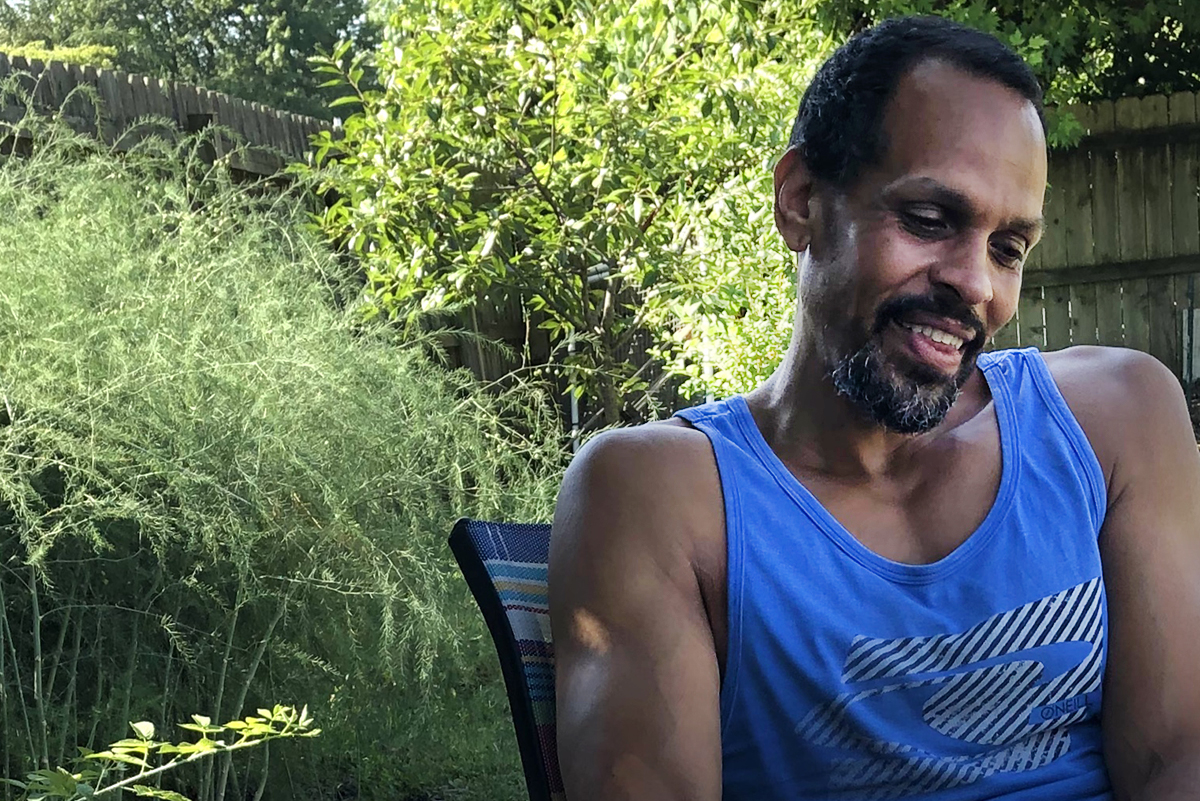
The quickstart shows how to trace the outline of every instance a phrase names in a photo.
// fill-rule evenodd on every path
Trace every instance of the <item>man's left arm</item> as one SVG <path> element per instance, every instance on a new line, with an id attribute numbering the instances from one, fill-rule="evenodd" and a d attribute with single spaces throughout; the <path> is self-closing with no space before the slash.
<path id="1" fill-rule="evenodd" d="M 1122 801 L 1167 801 L 1171 799 L 1200 799 L 1200 459 L 1186 403 L 1176 378 L 1154 358 L 1128 351 L 1107 351 L 1107 381 L 1115 388 L 1101 417 L 1111 428 L 1102 435 L 1112 452 L 1107 515 L 1099 537 L 1109 612 L 1109 648 L 1102 716 L 1105 756 L 1116 798 Z"/>

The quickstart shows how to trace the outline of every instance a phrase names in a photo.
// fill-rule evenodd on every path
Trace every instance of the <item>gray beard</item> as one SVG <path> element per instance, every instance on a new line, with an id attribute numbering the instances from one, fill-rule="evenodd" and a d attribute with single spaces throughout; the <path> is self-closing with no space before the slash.
<path id="1" fill-rule="evenodd" d="M 959 396 L 974 367 L 975 357 L 965 358 L 959 370 L 950 380 L 934 374 L 912 376 L 903 374 L 886 363 L 876 343 L 871 340 L 858 351 L 840 359 L 829 374 L 838 393 L 859 409 L 873 422 L 892 432 L 911 435 L 927 432 L 941 423 Z"/>

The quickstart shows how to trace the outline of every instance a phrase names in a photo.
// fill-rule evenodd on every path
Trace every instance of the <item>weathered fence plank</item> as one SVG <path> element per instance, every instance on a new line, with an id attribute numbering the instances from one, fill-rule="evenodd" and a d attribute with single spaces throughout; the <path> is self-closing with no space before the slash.
<path id="1" fill-rule="evenodd" d="M 1172 224 L 1169 147 L 1142 147 L 1142 178 L 1145 201 L 1146 239 L 1146 256 L 1151 259 L 1169 257 L 1174 253 Z M 1174 276 L 1157 276 L 1148 278 L 1146 307 L 1149 319 L 1148 352 L 1178 373 L 1179 333 L 1174 304 Z M 1166 96 L 1145 97 L 1141 102 L 1140 123 L 1145 128 L 1162 128 L 1169 124 L 1168 102 Z"/>
<path id="2" fill-rule="evenodd" d="M 1070 290 L 1068 286 L 1047 287 L 1043 290 L 1045 329 L 1045 348 L 1049 350 L 1056 350 L 1069 346 L 1071 342 Z"/>
<path id="3" fill-rule="evenodd" d="M 122 109 L 124 118 L 120 133 L 124 134 L 139 116 L 135 102 L 132 83 L 135 76 L 127 74 L 119 74 L 117 82 L 117 100 L 118 108 Z"/>
<path id="4" fill-rule="evenodd" d="M 1098 343 L 1098 329 L 1096 284 L 1069 284 L 1069 293 L 1072 316 L 1071 337 L 1072 344 L 1079 345 L 1093 345 Z"/>
<path id="5" fill-rule="evenodd" d="M 1200 313 L 1196 307 L 1200 299 L 1200 274 L 1190 273 L 1176 276 L 1175 287 L 1177 311 L 1179 317 L 1180 343 L 1180 370 L 1178 374 L 1185 380 L 1194 380 L 1197 371 L 1200 367 L 1200 361 L 1197 361 L 1197 344 L 1189 334 L 1188 329 L 1190 322 L 1192 331 L 1195 332 L 1195 323 L 1200 321 L 1197 317 Z M 1196 263 L 1200 267 L 1200 258 Z"/>
<path id="6" fill-rule="evenodd" d="M 1142 180 L 1145 192 L 1147 257 L 1154 258 L 1169 256 L 1173 254 L 1172 228 L 1169 147 L 1141 147 L 1143 155 Z M 1169 123 L 1167 98 L 1160 96 L 1143 98 L 1141 120 L 1146 127 L 1163 127 Z"/>
<path id="7" fill-rule="evenodd" d="M 1175 307 L 1174 276 L 1164 276 L 1147 279 L 1150 326 L 1149 352 L 1177 373 L 1179 366 L 1179 333 Z"/>
<path id="8" fill-rule="evenodd" d="M 231 98 L 202 88 L 117 71 L 69 65 L 58 62 L 32 62 L 0 53 L 0 78 L 15 73 L 26 73 L 31 77 L 28 87 L 33 93 L 35 106 L 46 112 L 58 112 L 78 86 L 91 84 L 100 98 L 102 116 L 99 135 L 104 141 L 128 148 L 148 135 L 151 130 L 130 131 L 134 123 L 148 116 L 172 119 L 180 131 L 195 132 L 212 123 L 228 126 L 250 146 L 237 166 L 247 171 L 267 175 L 276 173 L 290 160 L 304 158 L 309 149 L 309 134 L 319 130 L 335 130 L 330 123 L 292 114 L 283 114 L 255 103 L 233 102 Z M 88 104 L 72 99 L 65 116 L 78 129 L 93 135 L 95 111 L 83 108 Z M 16 111 L 0 107 L 0 115 L 10 116 Z M 229 150 L 217 143 L 215 157 Z"/>
<path id="9" fill-rule="evenodd" d="M 1045 336 L 1043 291 L 1041 287 L 1026 287 L 1020 292 L 1019 305 L 1018 334 L 1021 347 L 1035 346 L 1043 349 L 1046 347 Z"/>
<path id="10" fill-rule="evenodd" d="M 1106 281 L 1095 285 L 1097 301 L 1097 315 L 1098 345 L 1121 346 L 1125 345 L 1122 305 L 1122 285 L 1120 281 Z"/>
<path id="11" fill-rule="evenodd" d="M 1065 208 L 1066 222 L 1064 226 L 1065 260 L 1066 264 L 1094 264 L 1094 244 L 1091 175 L 1091 158 L 1088 149 L 1077 149 L 1064 154 L 1060 160 L 1067 164 L 1063 171 L 1065 178 Z M 1082 118 L 1082 122 L 1090 128 L 1093 123 L 1094 114 L 1090 107 L 1085 106 L 1075 112 Z"/>
<path id="12" fill-rule="evenodd" d="M 1115 157 L 1105 152 L 1093 152 L 1091 162 L 1092 172 L 1093 258 L 1098 263 L 1114 262 L 1119 258 L 1119 244 L 1117 220 L 1117 167 Z M 1095 116 L 1092 130 L 1097 134 L 1112 130 L 1115 126 L 1114 105 L 1111 101 L 1104 101 L 1095 105 Z"/>
<path id="13" fill-rule="evenodd" d="M 1123 304 L 1122 302 L 1126 346 L 1149 353 L 1150 341 L 1150 310 L 1148 278 L 1131 278 L 1123 281 Z"/>
<path id="14" fill-rule="evenodd" d="M 1122 260 L 1141 260 L 1147 257 L 1146 228 L 1146 206 L 1144 180 L 1144 153 L 1142 148 L 1137 146 L 1126 146 L 1117 150 L 1117 214 L 1119 237 L 1119 255 Z M 1117 125 L 1124 128 L 1140 128 L 1142 124 L 1141 98 L 1122 98 L 1116 102 Z"/>
<path id="15" fill-rule="evenodd" d="M 1048 182 L 1043 213 L 1046 223 L 1046 228 L 1041 246 L 1041 266 L 1067 264 L 1068 215 L 1067 210 L 1067 200 L 1069 193 L 1067 187 L 1069 179 L 1068 166 L 1063 160 L 1050 161 L 1048 172 Z"/>
<path id="16" fill-rule="evenodd" d="M 1172 146 L 1171 185 L 1171 209 L 1173 236 L 1173 252 L 1178 253 L 1200 253 L 1200 200 L 1197 196 L 1197 188 L 1200 184 L 1200 174 L 1197 142 L 1178 142 Z M 1168 98 L 1168 121 L 1174 125 L 1191 125 L 1197 122 L 1197 99 L 1194 93 L 1177 93 Z"/>

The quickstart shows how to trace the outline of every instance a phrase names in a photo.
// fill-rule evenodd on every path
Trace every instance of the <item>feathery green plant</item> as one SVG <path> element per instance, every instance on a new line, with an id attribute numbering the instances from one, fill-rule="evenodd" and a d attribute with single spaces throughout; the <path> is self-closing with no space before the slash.
<path id="1" fill-rule="evenodd" d="M 465 373 L 445 370 L 418 345 L 400 346 L 384 327 L 365 326 L 355 308 L 360 293 L 327 247 L 308 232 L 296 196 L 263 186 L 236 184 L 222 161 L 212 166 L 197 157 L 203 142 L 145 136 L 121 155 L 32 117 L 21 124 L 32 142 L 28 156 L 0 161 L 0 270 L 0 717 L 0 771 L 10 776 L 63 763 L 65 754 L 119 737 L 130 719 L 164 723 L 195 709 L 222 720 L 278 697 L 305 698 L 326 724 L 316 755 L 288 767 L 287 776 L 358 782 L 360 798 L 389 797 L 408 784 L 457 784 L 467 798 L 507 798 L 519 781 L 514 750 L 492 740 L 510 736 L 486 634 L 444 545 L 455 516 L 545 520 L 564 458 L 549 396 L 534 384 L 486 393 Z M 216 801 L 238 794 L 240 768 L 224 758 L 193 776 L 198 798 Z M 452 744 L 454 755 L 431 762 L 421 746 L 434 739 Z M 280 796 L 301 798 L 322 788 L 289 786 Z M 488 712 L 487 721 L 454 718 L 463 709 Z M 389 785 L 372 791 L 381 770 Z"/>

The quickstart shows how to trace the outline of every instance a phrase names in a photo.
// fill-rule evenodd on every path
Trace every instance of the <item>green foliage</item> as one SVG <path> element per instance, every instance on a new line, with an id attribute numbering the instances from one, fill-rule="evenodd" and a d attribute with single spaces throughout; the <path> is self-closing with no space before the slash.
<path id="1" fill-rule="evenodd" d="M 46 41 L 34 41 L 23 44 L 7 43 L 0 42 L 0 51 L 11 57 L 22 57 L 28 60 L 36 60 L 44 62 L 57 61 L 74 64 L 91 65 L 103 68 L 114 68 L 117 51 L 114 47 L 95 45 L 87 45 L 75 47 L 50 47 Z"/>
<path id="2" fill-rule="evenodd" d="M 792 331 L 792 319 L 796 301 L 794 255 L 785 248 L 774 228 L 771 201 L 773 194 L 771 172 L 765 168 L 729 181 L 696 219 L 704 235 L 704 253 L 693 270 L 668 286 L 659 287 L 652 325 L 665 332 L 655 353 L 669 369 L 686 378 L 681 388 L 685 394 L 727 396 L 752 389 L 772 372 L 786 350 Z"/>
<path id="3" fill-rule="evenodd" d="M 379 53 L 350 55 L 346 46 L 316 63 L 361 111 L 345 121 L 343 135 L 319 140 L 315 167 L 323 189 L 337 196 L 319 220 L 325 232 L 360 257 L 378 310 L 392 316 L 506 292 L 524 298 L 554 342 L 573 346 L 562 357 L 571 387 L 601 401 L 606 423 L 618 421 L 624 400 L 645 386 L 642 377 L 621 356 L 659 310 L 660 287 L 675 285 L 706 257 L 698 217 L 740 173 L 763 169 L 763 153 L 775 151 L 795 103 L 796 81 L 822 52 L 802 5 L 714 0 L 678 5 L 670 0 L 640 0 L 631 6 L 540 1 L 514 7 L 483 0 L 456 0 L 437 4 L 408 3 L 392 16 Z M 361 78 L 368 66 L 377 70 L 382 89 L 366 89 Z"/>
<path id="4" fill-rule="evenodd" d="M 561 347 L 551 358 L 565 367 L 571 388 L 598 401 L 609 424 L 645 389 L 644 375 L 624 359 L 631 341 L 648 331 L 666 364 L 688 377 L 684 391 L 745 391 L 767 375 L 791 335 L 791 259 L 772 233 L 770 167 L 779 154 L 808 74 L 845 37 L 880 19 L 904 13 L 944 14 L 1002 37 L 1031 64 L 1048 87 L 1050 143 L 1070 145 L 1084 133 L 1066 105 L 1104 95 L 1200 89 L 1200 55 L 1189 32 L 1200 26 L 1200 5 L 1181 0 L 1149 4 L 1008 1 L 997 4 L 935 0 L 835 0 L 800 3 L 642 0 L 630 6 L 544 0 L 512 6 L 481 0 L 394 3 L 381 47 L 370 53 L 341 48 L 317 65 L 361 112 L 347 119 L 345 139 L 322 141 L 315 170 L 335 199 L 319 220 L 326 234 L 361 258 L 377 310 L 395 316 L 448 303 L 517 295 Z M 375 70 L 381 87 L 373 90 L 363 78 Z"/>
<path id="5" fill-rule="evenodd" d="M 0 29 L 3 38 L 15 44 L 42 41 L 61 60 L 115 67 L 130 72 L 195 84 L 274 107 L 320 117 L 329 116 L 328 101 L 333 98 L 317 89 L 319 82 L 307 67 L 307 59 L 347 38 L 363 47 L 369 47 L 373 37 L 363 21 L 366 0 L 260 0 L 250 3 L 231 0 L 1 0 Z"/>
<path id="6" fill-rule="evenodd" d="M 6 783 L 21 790 L 20 801 L 50 801 L 54 799 L 77 801 L 111 795 L 118 797 L 126 788 L 136 797 L 161 799 L 165 801 L 189 801 L 185 796 L 175 791 L 141 783 L 152 779 L 158 784 L 162 775 L 207 758 L 266 745 L 275 740 L 316 737 L 321 731 L 313 727 L 306 707 L 299 711 L 291 707 L 277 705 L 271 709 L 259 709 L 257 715 L 214 726 L 208 716 L 193 715 L 191 724 L 180 724 L 180 728 L 200 733 L 199 739 L 177 742 L 155 740 L 156 727 L 150 720 L 130 723 L 135 736 L 115 742 L 103 751 L 93 752 L 83 749 L 72 771 L 61 767 L 40 769 L 29 773 L 23 782 L 5 778 Z M 137 767 L 137 772 L 130 776 L 122 776 L 128 766 Z M 157 756 L 158 764 L 152 762 Z"/>
<path id="7" fill-rule="evenodd" d="M 1049 133 L 1052 146 L 1066 146 L 1078 141 L 1084 130 L 1065 107 L 1095 98 L 1200 90 L 1200 56 L 1194 32 L 1200 29 L 1200 4 L 1185 1 L 1141 4 L 1011 0 L 997 4 L 916 0 L 832 0 L 812 6 L 817 27 L 839 44 L 850 34 L 885 18 L 908 13 L 940 14 L 995 34 L 1013 46 L 1036 71 L 1047 91 Z M 674 311 L 674 326 L 669 316 L 662 317 L 662 353 L 671 367 L 689 377 L 684 390 L 722 395 L 748 391 L 772 373 L 791 336 L 794 303 L 794 256 L 783 247 L 771 224 L 772 188 L 766 168 L 730 183 L 724 196 L 710 205 L 706 228 L 712 245 L 703 258 L 701 267 L 674 288 L 675 300 L 663 307 Z M 760 150 L 765 168 L 779 151 Z"/>
<path id="8" fill-rule="evenodd" d="M 1119 0 L 1005 0 L 999 3 L 949 2 L 942 0 L 830 0 L 814 7 L 821 28 L 840 39 L 887 17 L 917 13 L 945 16 L 994 34 L 1012 46 L 1034 68 L 1046 90 L 1047 104 L 1062 106 L 1081 100 L 1200 90 L 1200 50 L 1195 33 L 1200 29 L 1200 5 L 1192 0 L 1162 0 L 1145 3 L 1130 3 Z M 1068 145 L 1077 140 L 1081 130 L 1069 117 L 1060 125 L 1055 117 L 1049 130 L 1052 145 Z"/>
<path id="9" fill-rule="evenodd" d="M 0 248 L 6 255 L 0 304 L 0 549 L 0 725 L 7 734 L 0 759 L 8 776 L 61 764 L 71 747 L 115 740 L 129 720 L 149 720 L 160 729 L 183 710 L 234 719 L 268 698 L 308 697 L 326 726 L 313 754 L 288 764 L 287 776 L 327 795 L 342 781 L 357 780 L 363 797 L 391 798 L 415 780 L 406 770 L 431 736 L 462 742 L 461 761 L 422 775 L 427 790 L 476 774 L 475 764 L 514 771 L 515 753 L 477 735 L 509 736 L 505 717 L 458 719 L 456 709 L 503 711 L 486 633 L 444 544 L 449 525 L 457 515 L 546 520 L 561 469 L 560 435 L 545 392 L 530 384 L 486 393 L 464 372 L 449 372 L 430 359 L 434 340 L 399 346 L 387 328 L 363 323 L 357 286 L 327 247 L 305 229 L 305 211 L 292 196 L 254 185 L 234 185 L 223 163 L 210 167 L 189 155 L 206 149 L 194 138 L 174 148 L 150 138 L 120 157 L 29 117 L 22 126 L 36 134 L 31 156 L 0 162 Z M 202 798 L 232 797 L 248 766 L 222 758 L 190 773 L 188 791 Z M 464 797 L 494 798 L 486 784 L 466 788 Z M 281 797 L 302 798 L 305 791 L 285 784 Z"/>

